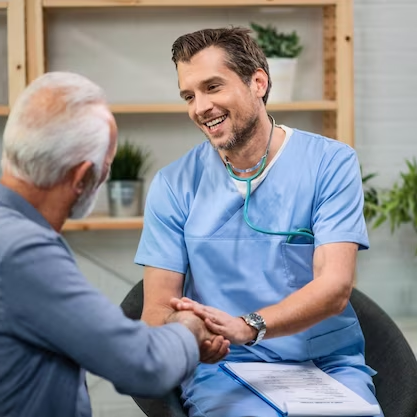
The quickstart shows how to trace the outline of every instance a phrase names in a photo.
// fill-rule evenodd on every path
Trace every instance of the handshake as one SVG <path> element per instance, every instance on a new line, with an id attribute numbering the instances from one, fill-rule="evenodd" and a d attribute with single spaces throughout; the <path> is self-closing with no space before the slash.
<path id="1" fill-rule="evenodd" d="M 225 357 L 229 352 L 230 344 L 244 344 L 256 338 L 257 330 L 250 326 L 240 317 L 236 317 L 232 316 L 227 313 L 213 307 L 206 306 L 185 297 L 179 299 L 173 297 L 170 301 L 170 305 L 174 310 L 168 317 L 166 323 L 177 322 L 186 326 L 195 336 L 200 349 L 200 361 L 206 363 L 216 363 Z"/>

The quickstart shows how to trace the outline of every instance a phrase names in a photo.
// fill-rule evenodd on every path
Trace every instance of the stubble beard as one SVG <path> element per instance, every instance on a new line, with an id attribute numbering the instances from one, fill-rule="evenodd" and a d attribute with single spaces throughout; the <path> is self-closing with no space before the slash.
<path id="1" fill-rule="evenodd" d="M 205 135 L 215 150 L 221 150 L 225 151 L 238 150 L 244 148 L 247 143 L 251 140 L 255 133 L 258 126 L 259 119 L 258 115 L 254 114 L 247 122 L 245 125 L 240 128 L 234 126 L 231 134 L 229 138 L 225 143 L 221 144 L 215 145 L 211 137 L 207 134 Z"/>

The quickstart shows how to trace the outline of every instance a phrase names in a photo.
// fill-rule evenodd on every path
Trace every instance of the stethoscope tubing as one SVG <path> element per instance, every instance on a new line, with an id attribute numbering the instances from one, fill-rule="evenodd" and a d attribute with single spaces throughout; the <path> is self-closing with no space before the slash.
<path id="1" fill-rule="evenodd" d="M 259 167 L 256 173 L 250 177 L 244 178 L 237 176 L 233 171 L 233 167 L 229 160 L 225 158 L 226 169 L 231 178 L 242 182 L 246 182 L 246 195 L 244 204 L 243 215 L 246 224 L 252 229 L 263 234 L 287 236 L 287 243 L 291 242 L 292 238 L 297 237 L 305 237 L 314 241 L 314 234 L 309 228 L 300 228 L 294 231 L 272 231 L 255 226 L 250 220 L 248 214 L 249 204 L 251 193 L 251 182 L 262 174 L 266 166 L 266 162 L 275 124 L 275 120 L 272 116 L 268 115 L 272 124 L 270 135 L 266 151 L 259 162 L 254 167 L 247 170 L 239 170 L 239 172 L 250 172 Z"/>

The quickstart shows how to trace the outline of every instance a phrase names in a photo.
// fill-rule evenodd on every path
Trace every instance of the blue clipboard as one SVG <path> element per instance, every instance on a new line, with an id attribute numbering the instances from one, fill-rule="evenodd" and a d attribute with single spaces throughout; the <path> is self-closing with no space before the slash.
<path id="1" fill-rule="evenodd" d="M 222 370 L 224 372 L 238 383 L 250 390 L 269 405 L 275 410 L 277 411 L 278 417 L 288 417 L 288 413 L 283 411 L 275 404 L 256 390 L 255 388 L 239 377 L 230 369 L 225 364 L 221 363 L 223 364 L 219 364 L 219 366 Z"/>

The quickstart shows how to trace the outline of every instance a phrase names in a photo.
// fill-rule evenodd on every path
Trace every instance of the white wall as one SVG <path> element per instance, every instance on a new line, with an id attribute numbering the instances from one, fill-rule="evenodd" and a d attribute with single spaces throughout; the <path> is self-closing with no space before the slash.
<path id="1" fill-rule="evenodd" d="M 390 187 L 397 178 L 400 170 L 405 168 L 404 158 L 417 157 L 417 42 L 417 3 L 413 0 L 357 0 L 355 4 L 355 72 L 356 122 L 356 148 L 361 162 L 366 173 L 373 172 L 379 173 L 373 184 L 381 187 Z M 417 237 L 410 228 L 404 227 L 392 237 L 387 224 L 380 229 L 370 231 L 371 250 L 360 254 L 358 273 L 358 286 L 380 303 L 389 313 L 396 317 L 417 315 L 417 259 L 414 255 L 417 245 Z"/>

